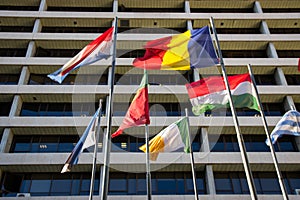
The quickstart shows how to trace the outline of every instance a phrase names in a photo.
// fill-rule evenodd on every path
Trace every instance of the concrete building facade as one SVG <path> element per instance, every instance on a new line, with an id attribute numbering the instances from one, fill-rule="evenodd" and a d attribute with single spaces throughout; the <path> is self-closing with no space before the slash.
<path id="1" fill-rule="evenodd" d="M 2 199 L 18 199 L 22 196 L 32 199 L 72 199 L 79 200 L 88 198 L 93 154 L 91 148 L 85 151 L 70 173 L 60 174 L 60 170 L 97 108 L 99 99 L 103 100 L 100 141 L 98 145 L 97 168 L 94 195 L 94 199 L 100 199 L 99 191 L 103 166 L 103 135 L 106 131 L 109 85 L 112 76 L 111 59 L 99 61 L 72 72 L 60 86 L 46 76 L 58 69 L 90 42 L 113 25 L 114 16 L 118 16 L 117 54 L 113 103 L 112 131 L 117 130 L 141 81 L 143 70 L 132 67 L 133 58 L 144 56 L 143 45 L 148 41 L 202 27 L 210 24 L 210 17 L 214 19 L 226 68 L 228 75 L 247 73 L 247 65 L 251 64 L 270 131 L 289 109 L 300 110 L 300 75 L 297 67 L 300 56 L 300 2 L 296 0 L 209 0 L 151 0 L 147 1 L 131 0 L 92 0 L 86 1 L 54 0 L 1 0 L 0 5 L 0 129 L 1 136 L 0 151 L 0 169 L 1 191 L 0 195 Z M 221 75 L 220 65 L 209 68 L 185 71 L 165 71 L 153 70 L 149 71 L 149 98 L 151 122 L 149 128 L 151 137 L 170 124 L 185 115 L 185 108 L 188 108 L 196 171 L 198 191 L 200 199 L 251 199 L 230 109 L 222 109 L 206 113 L 200 116 L 193 115 L 185 84 L 213 75 Z M 146 199 L 145 163 L 145 154 L 138 149 L 144 142 L 144 126 L 127 129 L 124 134 L 113 139 L 110 161 L 109 199 Z M 283 199 L 281 193 L 269 147 L 265 145 L 266 137 L 261 117 L 257 111 L 245 108 L 236 110 L 259 200 Z M 152 193 L 154 199 L 194 199 L 191 169 L 189 155 L 179 151 L 170 153 L 161 153 L 156 161 L 151 161 Z M 276 154 L 290 199 L 300 199 L 300 137 L 287 136 L 282 138 L 275 144 Z"/>

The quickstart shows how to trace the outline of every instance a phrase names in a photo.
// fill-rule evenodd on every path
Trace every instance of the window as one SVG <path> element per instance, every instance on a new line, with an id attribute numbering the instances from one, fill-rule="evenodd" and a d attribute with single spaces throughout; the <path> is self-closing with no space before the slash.
<path id="1" fill-rule="evenodd" d="M 262 75 L 255 75 L 254 78 L 255 76 L 255 81 L 257 85 L 276 85 L 276 82 L 273 74 L 262 74 L 264 75 L 260 74 Z"/>
<path id="2" fill-rule="evenodd" d="M 127 6 L 123 4 L 121 4 L 120 6 L 119 4 L 118 11 L 121 12 L 153 12 L 162 13 L 166 12 L 168 13 L 172 12 L 175 13 L 184 12 L 183 3 L 181 8 L 161 8 L 153 7 L 149 8 L 143 7 L 137 8 L 139 7 L 132 7 L 132 8 Z"/>
<path id="3" fill-rule="evenodd" d="M 191 104 L 189 103 L 149 103 L 150 115 L 151 116 L 183 116 L 186 114 L 185 113 L 184 109 L 187 108 L 191 111 Z M 129 106 L 129 103 L 116 103 L 118 104 L 114 104 L 114 108 L 113 115 L 116 116 L 125 116 Z"/>
<path id="4" fill-rule="evenodd" d="M 257 173 L 253 173 L 254 180 L 256 189 L 258 194 L 281 194 L 281 192 L 279 184 L 277 177 L 275 173 L 269 172 L 260 173 L 256 172 Z"/>
<path id="5" fill-rule="evenodd" d="M 222 50 L 223 57 L 226 58 L 268 58 L 266 50 Z"/>
<path id="6" fill-rule="evenodd" d="M 0 74 L 0 85 L 17 85 L 18 83 L 19 78 L 19 74 Z"/>
<path id="7" fill-rule="evenodd" d="M 95 113 L 97 106 L 98 108 L 98 103 L 94 103 L 93 102 L 89 103 L 23 103 L 20 116 L 91 116 Z M 102 104 L 103 108 L 102 107 L 103 114 L 105 110 L 105 103 Z"/>
<path id="8" fill-rule="evenodd" d="M 10 102 L 0 102 L 0 116 L 9 116 L 9 115 L 11 108 L 12 103 Z"/>
<path id="9" fill-rule="evenodd" d="M 289 27 L 283 28 L 270 28 L 269 26 L 269 30 L 271 34 L 299 34 L 300 32 L 300 28 L 287 28 Z"/>
<path id="10" fill-rule="evenodd" d="M 54 173 L 25 173 L 19 174 L 3 173 L 2 188 L 6 189 L 2 196 L 6 197 L 11 196 L 16 196 L 16 193 L 29 193 L 33 196 L 62 196 L 85 195 L 89 195 L 90 179 L 90 173 L 69 173 L 64 174 Z M 152 172 L 152 193 L 155 195 L 168 195 L 193 194 L 193 187 L 192 176 L 190 172 Z M 111 172 L 109 176 L 110 178 L 108 191 L 110 195 L 146 195 L 146 178 L 144 173 L 131 173 Z M 206 189 L 204 175 L 203 171 L 196 174 L 199 194 L 206 194 Z M 94 193 L 95 195 L 99 194 L 99 179 L 95 179 Z M 96 173 L 95 177 L 99 177 L 99 173 Z"/>
<path id="11" fill-rule="evenodd" d="M 9 6 L 1 5 L 0 8 L 0 10 L 11 10 L 26 11 L 38 11 L 39 7 L 38 5 L 34 6 L 33 5 L 31 6 Z"/>
<path id="12" fill-rule="evenodd" d="M 57 152 L 71 152 L 75 146 L 79 139 L 79 135 L 58 136 L 60 135 L 44 135 L 40 136 L 36 135 L 28 136 L 15 135 L 12 144 L 10 152 L 13 153 L 41 153 L 46 152 L 44 153 Z"/>
<path id="13" fill-rule="evenodd" d="M 174 27 L 175 25 L 170 27 L 166 27 L 164 26 L 163 28 L 157 27 L 155 27 L 156 25 L 153 25 L 154 27 L 150 28 L 130 27 L 126 25 L 127 21 L 129 24 L 129 20 L 121 20 L 121 24 L 123 21 L 124 26 L 118 27 L 118 32 L 121 33 L 126 31 L 126 33 L 146 33 L 165 34 L 174 34 L 183 33 L 187 31 L 186 24 L 185 22 L 179 24 L 183 26 L 178 27 Z M 159 23 L 161 22 L 153 22 L 153 24 Z M 145 21 L 145 23 L 149 23 L 150 22 Z M 126 52 L 129 50 L 123 50 L 126 51 Z M 163 22 L 162 22 L 163 24 L 165 23 Z M 121 53 L 122 51 L 122 50 L 120 51 Z M 117 55 L 119 55 L 118 52 Z M 133 58 L 135 58 L 134 56 Z"/>
<path id="14" fill-rule="evenodd" d="M 185 73 L 171 74 L 150 74 L 148 75 L 148 79 L 149 85 L 183 85 L 185 84 L 193 81 L 193 75 L 191 70 L 187 71 L 183 72 Z M 141 81 L 143 75 L 141 74 L 116 74 L 115 77 L 115 81 L 117 85 L 139 85 Z"/>
<path id="15" fill-rule="evenodd" d="M 139 49 L 137 50 L 117 50 L 117 55 L 115 55 L 119 58 L 132 58 L 143 57 L 145 53 L 145 50 Z"/>
<path id="16" fill-rule="evenodd" d="M 120 136 L 113 138 L 112 139 L 112 152 L 143 152 L 138 148 L 145 144 L 145 139 L 143 134 L 141 137 L 137 137 L 126 135 L 120 135 Z M 192 145 L 193 151 L 195 152 L 199 152 L 201 147 L 201 140 L 200 133 L 198 133 L 197 134 L 194 138 Z M 179 150 L 179 151 L 183 152 L 183 149 Z M 155 137 L 155 136 L 156 135 L 152 136 Z M 200 132 L 200 128 L 199 131 Z"/>
<path id="17" fill-rule="evenodd" d="M 112 6 L 111 8 L 107 7 L 62 7 L 52 6 L 48 6 L 47 9 L 47 11 L 55 11 L 72 12 L 112 12 Z"/>
<path id="18" fill-rule="evenodd" d="M 216 191 L 217 194 L 249 194 L 248 184 L 247 183 L 244 172 L 214 172 Z M 281 192 L 277 176 L 275 172 L 254 172 L 253 175 L 256 190 L 258 194 L 281 194 Z M 295 188 L 299 188 L 300 184 L 299 172 L 283 172 L 284 181 L 285 181 L 288 193 L 291 194 L 295 194 Z"/>
<path id="19" fill-rule="evenodd" d="M 192 7 L 191 5 L 191 12 L 194 13 L 253 13 L 253 9 L 252 7 L 246 8 L 247 7 L 243 8 L 221 8 L 223 7 L 217 8 L 208 8 Z"/>
<path id="20" fill-rule="evenodd" d="M 68 173 L 64 174 L 52 173 L 30 173 L 16 174 L 4 173 L 4 178 L 2 182 L 2 188 L 6 188 L 5 192 L 1 195 L 5 197 L 8 196 L 16 197 L 16 193 L 29 193 L 33 196 L 60 196 L 83 195 L 88 195 L 90 188 L 90 173 Z M 99 179 L 96 178 L 94 188 L 94 195 L 99 194 Z M 95 177 L 99 177 L 99 173 L 96 173 Z"/>
<path id="21" fill-rule="evenodd" d="M 283 107 L 282 103 L 262 103 L 263 108 L 264 110 L 264 114 L 267 116 L 281 116 L 285 113 L 284 106 Z"/>
<path id="22" fill-rule="evenodd" d="M 171 172 L 165 172 L 161 173 L 157 172 L 152 172 L 151 177 L 152 191 L 153 195 L 171 195 L 190 194 L 194 194 L 193 187 L 192 176 L 190 172 L 181 172 L 177 173 Z M 146 180 L 145 174 L 121 173 L 110 173 L 109 191 L 109 195 L 146 195 Z M 196 176 L 197 176 L 197 182 L 198 190 L 199 194 L 206 194 L 206 190 L 204 176 L 204 172 L 198 172 Z"/>
<path id="23" fill-rule="evenodd" d="M 33 24 L 32 26 L 0 26 L 0 32 L 32 32 L 33 28 Z"/>
<path id="24" fill-rule="evenodd" d="M 300 9 L 298 8 L 263 8 L 263 12 L 266 13 L 291 13 L 296 12 L 296 13 L 300 12 Z"/>
<path id="25" fill-rule="evenodd" d="M 61 85 L 107 85 L 107 73 L 105 73 L 101 75 L 103 76 L 97 75 L 93 75 L 81 74 L 75 75 L 71 74 L 67 76 L 64 80 Z M 59 83 L 48 78 L 46 74 L 31 74 L 30 77 L 28 85 L 59 85 Z"/>
<path id="26" fill-rule="evenodd" d="M 216 191 L 217 194 L 249 194 L 249 191 L 247 181 L 243 172 L 226 172 L 228 173 L 215 172 L 214 175 Z"/>
<path id="27" fill-rule="evenodd" d="M 139 147 L 145 144 L 145 139 L 142 137 L 136 137 L 124 135 L 120 135 L 120 136 L 113 138 L 112 139 L 112 151 L 115 152 L 141 152 L 143 151 L 139 150 Z"/>
<path id="28" fill-rule="evenodd" d="M 197 133 L 192 142 L 192 148 L 193 152 L 200 152 L 201 148 L 202 141 L 201 134 L 201 128 L 198 128 Z M 192 136 L 191 138 L 193 138 Z"/>
<path id="29" fill-rule="evenodd" d="M 261 34 L 260 29 L 259 31 L 259 27 L 255 28 L 252 28 L 244 27 L 242 28 L 217 28 L 217 31 L 215 31 L 219 34 Z"/>
<path id="30" fill-rule="evenodd" d="M 286 80 L 289 86 L 290 85 L 300 85 L 300 75 L 285 75 Z"/>
<path id="31" fill-rule="evenodd" d="M 300 173 L 299 171 L 297 172 L 284 172 L 282 173 L 284 178 L 285 183 L 287 190 L 288 193 L 291 194 L 296 194 L 296 189 L 300 189 Z"/>
<path id="32" fill-rule="evenodd" d="M 277 50 L 278 57 L 281 58 L 299 58 L 300 56 L 300 50 Z"/>
<path id="33" fill-rule="evenodd" d="M 38 47 L 35 54 L 35 57 L 73 57 L 78 54 L 80 50 L 76 49 L 45 49 L 41 47 Z"/>
<path id="34" fill-rule="evenodd" d="M 211 151 L 214 152 L 239 152 L 239 146 L 238 144 L 236 135 L 227 135 L 222 134 L 224 135 L 209 135 L 210 147 Z M 266 145 L 265 140 L 266 142 L 266 135 L 254 135 L 244 134 L 243 137 L 246 149 L 249 152 L 269 152 L 270 148 Z M 274 145 L 275 151 L 280 152 L 298 152 L 297 144 L 296 144 L 294 136 L 286 136 L 279 138 L 277 142 Z"/>
<path id="35" fill-rule="evenodd" d="M 282 104 L 283 103 L 262 103 L 262 104 L 264 111 L 265 116 L 282 116 L 285 112 L 284 108 Z M 219 109 L 214 109 L 211 111 L 206 111 L 205 114 L 207 116 L 211 116 L 209 115 L 216 116 L 232 116 L 231 109 L 229 108 L 217 108 Z M 245 107 L 241 108 L 236 108 L 236 114 L 239 116 L 259 116 L 260 114 L 261 113 L 256 110 L 247 108 L 248 107 Z"/>
<path id="36" fill-rule="evenodd" d="M 210 147 L 211 151 L 214 152 L 237 152 L 239 151 L 239 147 L 237 141 L 236 135 L 220 135 L 218 140 L 215 140 L 219 137 L 216 135 L 209 135 Z"/>
<path id="37" fill-rule="evenodd" d="M 300 108 L 300 103 L 295 103 L 296 110 L 298 110 L 299 112 Z"/>
<path id="38" fill-rule="evenodd" d="M 44 33 L 104 33 L 110 27 L 77 27 L 79 26 L 73 27 L 64 27 L 54 26 L 56 27 L 48 26 L 43 26 L 41 32 Z"/>
<path id="39" fill-rule="evenodd" d="M 1 48 L 0 51 L 0 56 L 5 57 L 25 57 L 27 49 L 25 48 L 12 48 L 14 49 L 8 48 Z"/>

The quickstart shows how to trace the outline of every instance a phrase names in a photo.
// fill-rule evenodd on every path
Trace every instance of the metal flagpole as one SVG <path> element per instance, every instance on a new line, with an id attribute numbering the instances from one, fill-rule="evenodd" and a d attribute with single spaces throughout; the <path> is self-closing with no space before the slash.
<path id="1" fill-rule="evenodd" d="M 228 93 L 229 101 L 230 106 L 237 135 L 237 138 L 240 150 L 244 168 L 246 174 L 247 182 L 249 187 L 251 198 L 252 200 L 256 200 L 258 199 L 252 173 L 250 167 L 249 161 L 246 152 L 246 150 L 242 134 L 241 134 L 238 120 L 233 102 L 230 87 L 228 80 L 226 71 L 219 42 L 216 30 L 214 24 L 214 20 L 211 16 L 210 21 L 211 25 L 214 33 L 218 52 L 219 55 L 222 72 L 225 83 L 226 89 Z"/>
<path id="2" fill-rule="evenodd" d="M 192 147 L 192 142 L 190 134 L 190 126 L 189 121 L 188 110 L 189 109 L 185 108 L 185 113 L 187 118 L 188 126 L 188 130 L 189 144 L 190 154 L 191 164 L 193 180 L 194 192 L 195 200 L 199 200 L 197 187 L 196 176 L 195 170 L 194 159 Z"/>
<path id="3" fill-rule="evenodd" d="M 147 195 L 148 200 L 151 200 L 152 196 L 151 178 L 150 164 L 149 153 L 149 128 L 147 124 L 145 124 L 145 137 L 146 153 L 146 179 Z M 148 82 L 148 76 L 147 74 L 146 80 L 146 84 L 147 88 L 149 87 Z M 146 69 L 144 69 L 144 74 L 146 73 Z M 147 97 L 148 99 L 148 96 Z"/>
<path id="4" fill-rule="evenodd" d="M 269 141 L 271 153 L 273 161 L 275 167 L 279 182 L 283 197 L 284 200 L 288 200 L 289 199 L 286 188 L 284 182 L 281 172 L 279 168 L 278 161 L 275 152 L 274 147 L 271 140 L 267 123 L 265 116 L 260 98 L 258 92 L 255 79 L 253 74 L 252 69 L 250 64 L 248 64 L 248 69 L 253 85 L 256 95 L 257 100 L 259 104 L 260 112 L 262 119 L 266 135 L 267 135 L 267 140 Z"/>
<path id="5" fill-rule="evenodd" d="M 90 189 L 89 200 L 92 200 L 93 198 L 94 187 L 95 177 L 96 170 L 97 156 L 98 147 L 100 131 L 101 111 L 102 113 L 102 99 L 100 99 L 99 102 L 99 110 L 100 108 L 98 115 L 98 119 L 95 137 L 95 143 L 94 148 L 93 161 L 92 172 L 90 185 Z"/>
<path id="6" fill-rule="evenodd" d="M 104 161 L 103 166 L 101 183 L 100 190 L 100 199 L 102 200 L 106 200 L 107 198 L 108 191 L 109 175 L 110 155 L 111 147 L 111 142 L 110 144 L 111 137 L 111 133 L 112 105 L 113 98 L 114 82 L 115 73 L 116 53 L 117 32 L 117 29 L 118 31 L 117 24 L 118 18 L 116 17 L 115 16 L 114 34 L 113 43 L 112 64 L 111 77 L 110 81 L 109 102 L 107 112 L 107 130 L 104 139 L 105 144 L 104 147 L 103 151 L 104 155 Z"/>
<path id="7" fill-rule="evenodd" d="M 146 151 L 146 180 L 147 192 L 147 196 L 148 200 L 151 200 L 152 193 L 151 182 L 150 164 L 149 155 L 149 128 L 147 124 L 145 124 L 145 135 Z"/>

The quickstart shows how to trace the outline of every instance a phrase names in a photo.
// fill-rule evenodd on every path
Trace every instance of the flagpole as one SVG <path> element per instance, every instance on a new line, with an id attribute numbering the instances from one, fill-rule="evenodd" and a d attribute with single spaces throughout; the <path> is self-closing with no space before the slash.
<path id="1" fill-rule="evenodd" d="M 255 79 L 253 74 L 251 65 L 249 64 L 247 65 L 250 76 L 253 83 L 254 88 L 259 105 L 260 109 L 260 113 L 262 118 L 263 123 L 265 132 L 267 136 L 267 139 L 269 143 L 270 148 L 273 161 L 276 171 L 278 178 L 283 197 L 284 200 L 288 200 L 289 199 L 286 188 L 284 182 L 281 172 L 279 168 L 278 162 L 273 144 L 272 145 L 272 140 L 271 140 L 267 123 L 266 118 L 264 113 L 263 108 L 258 92 Z"/>
<path id="2" fill-rule="evenodd" d="M 100 131 L 101 114 L 102 110 L 102 99 L 100 99 L 99 102 L 99 110 L 100 108 L 98 115 L 98 122 L 96 131 L 95 140 L 94 150 L 93 159 L 92 173 L 91 177 L 90 188 L 89 200 L 92 200 L 93 198 L 94 187 L 95 177 L 96 168 L 97 158 L 98 147 Z"/>
<path id="3" fill-rule="evenodd" d="M 151 198 L 152 194 L 151 181 L 150 162 L 149 157 L 149 128 L 147 124 L 145 124 L 145 135 L 146 151 L 146 179 L 147 195 L 147 199 L 150 200 L 151 200 L 152 196 Z"/>
<path id="4" fill-rule="evenodd" d="M 249 161 L 246 152 L 246 150 L 242 134 L 241 134 L 238 120 L 233 102 L 230 87 L 228 80 L 226 71 L 219 42 L 216 30 L 214 24 L 214 20 L 211 16 L 210 21 L 215 38 L 221 66 L 223 76 L 225 83 L 226 89 L 228 93 L 229 101 L 230 106 L 237 135 L 237 138 L 240 150 L 244 168 L 246 175 L 247 182 L 248 184 L 251 197 L 252 200 L 256 200 L 258 199 L 252 173 L 250 167 Z"/>
<path id="5" fill-rule="evenodd" d="M 193 152 L 192 147 L 192 142 L 190 134 L 190 126 L 189 121 L 188 110 L 189 109 L 185 108 L 185 112 L 187 119 L 188 127 L 187 131 L 188 130 L 189 145 L 190 153 L 191 164 L 192 172 L 193 181 L 194 191 L 195 200 L 199 200 L 197 185 L 195 169 L 194 160 Z"/>
<path id="6" fill-rule="evenodd" d="M 101 183 L 100 190 L 100 199 L 102 200 L 106 200 L 107 198 L 108 191 L 109 177 L 110 154 L 111 149 L 111 145 L 110 141 L 111 139 L 112 109 L 113 94 L 114 86 L 115 71 L 116 55 L 116 48 L 118 24 L 117 23 L 118 19 L 119 18 L 115 17 L 114 34 L 113 43 L 112 62 L 112 66 L 110 84 L 109 99 L 107 112 L 107 130 L 104 139 L 105 144 L 103 149 L 104 157 L 104 161 L 103 166 Z"/>

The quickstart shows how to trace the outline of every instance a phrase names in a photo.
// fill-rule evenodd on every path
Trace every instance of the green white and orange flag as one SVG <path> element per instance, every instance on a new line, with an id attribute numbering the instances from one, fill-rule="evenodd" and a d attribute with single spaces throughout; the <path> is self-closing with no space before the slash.
<path id="1" fill-rule="evenodd" d="M 226 90 L 224 81 L 223 77 L 219 76 L 210 76 L 212 77 L 205 78 L 190 84 L 186 84 L 186 86 L 191 103 L 193 107 L 192 110 L 195 115 L 199 115 L 204 112 L 223 107 L 229 106 L 229 99 L 228 94 Z M 230 87 L 232 95 L 233 103 L 236 108 L 241 108 L 246 107 L 260 111 L 254 88 L 251 79 L 250 75 L 247 73 L 245 74 L 236 75 L 232 76 L 228 76 L 228 80 Z"/>
<path id="2" fill-rule="evenodd" d="M 148 76 L 146 71 L 145 69 L 143 78 L 136 94 L 134 98 L 131 103 L 130 107 L 129 107 L 124 119 L 122 123 L 116 132 L 112 134 L 112 138 L 117 136 L 121 134 L 122 134 L 123 130 L 131 127 L 138 126 L 144 124 L 150 124 L 149 108 L 148 91 Z"/>
<path id="3" fill-rule="evenodd" d="M 149 141 L 149 147 L 150 159 L 152 160 L 156 160 L 159 153 L 162 152 L 170 152 L 175 151 L 182 148 L 184 149 L 184 152 L 189 153 L 190 151 L 188 125 L 188 121 L 187 117 L 185 117 L 173 123 L 159 133 L 153 138 Z M 139 149 L 145 152 L 146 152 L 146 145 L 142 145 Z"/>

